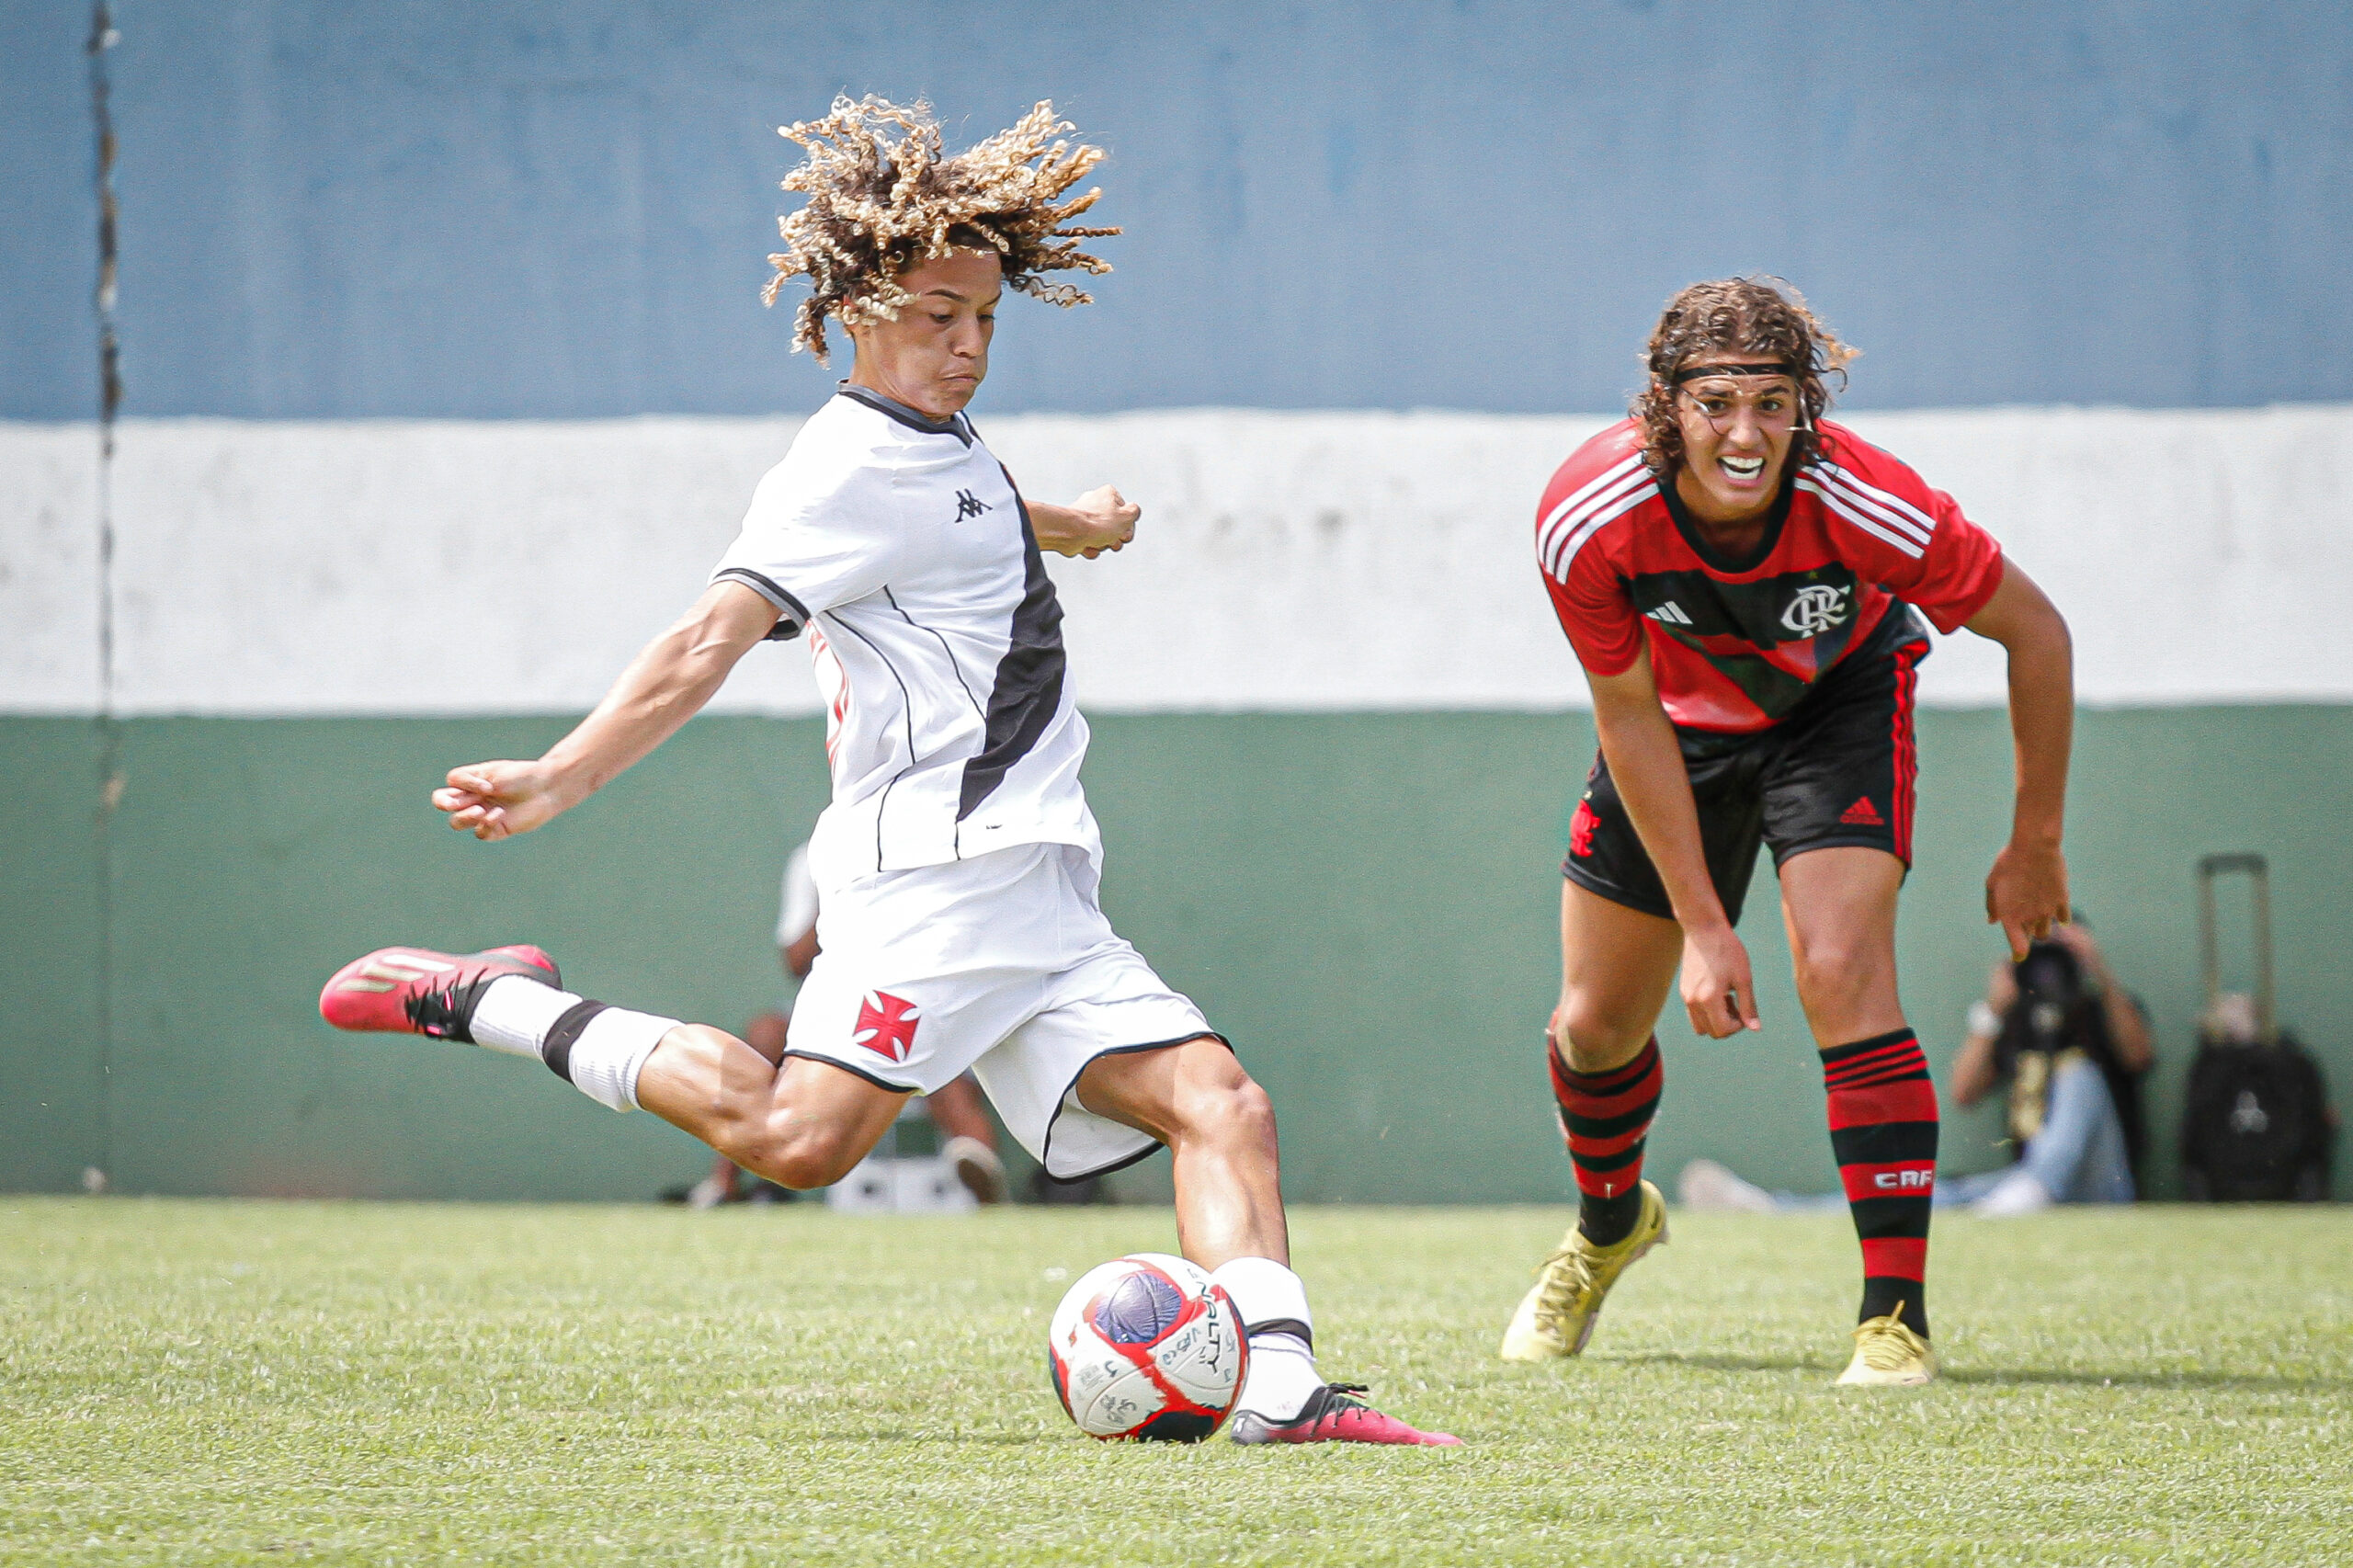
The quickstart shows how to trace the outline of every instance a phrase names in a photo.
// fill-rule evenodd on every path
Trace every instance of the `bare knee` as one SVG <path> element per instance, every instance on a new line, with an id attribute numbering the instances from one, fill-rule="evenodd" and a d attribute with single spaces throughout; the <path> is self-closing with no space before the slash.
<path id="1" fill-rule="evenodd" d="M 1865 1012 L 1876 990 L 1887 983 L 1891 960 L 1873 944 L 1851 941 L 1831 934 L 1808 942 L 1795 956 L 1795 977 L 1808 1015 L 1825 1021 L 1845 1019 Z"/>
<path id="2" fill-rule="evenodd" d="M 1615 1001 L 1577 986 L 1566 992 L 1552 1023 L 1552 1037 L 1574 1072 L 1601 1072 L 1633 1059 L 1654 1032 L 1654 1020 L 1628 1017 L 1621 1007 L 1609 1005 Z"/>
<path id="3" fill-rule="evenodd" d="M 1174 1131 L 1179 1138 L 1205 1139 L 1242 1145 L 1273 1147 L 1277 1135 L 1275 1115 L 1270 1097 L 1228 1052 L 1222 1062 L 1206 1070 L 1180 1074 L 1171 1108 Z"/>

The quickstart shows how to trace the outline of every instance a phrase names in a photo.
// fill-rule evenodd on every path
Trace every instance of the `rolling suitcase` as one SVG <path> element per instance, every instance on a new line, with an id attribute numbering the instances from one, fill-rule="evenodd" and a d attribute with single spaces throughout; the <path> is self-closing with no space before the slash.
<path id="1" fill-rule="evenodd" d="M 2199 863 L 2200 933 L 2204 996 L 2198 1052 L 2190 1069 L 2183 1114 L 2181 1153 L 2184 1196 L 2192 1201 L 2318 1201 L 2329 1198 L 2335 1122 L 2317 1061 L 2277 1024 L 2268 866 L 2259 854 L 2205 856 Z M 2256 980 L 2254 1040 L 2227 1037 L 2211 1027 L 2212 1004 L 2222 993 L 2215 888 L 2218 877 L 2245 872 L 2252 883 Z"/>

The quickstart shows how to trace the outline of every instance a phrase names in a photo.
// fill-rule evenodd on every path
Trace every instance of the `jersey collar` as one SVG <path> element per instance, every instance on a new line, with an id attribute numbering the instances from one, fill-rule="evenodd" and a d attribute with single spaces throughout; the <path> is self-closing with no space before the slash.
<path id="1" fill-rule="evenodd" d="M 1762 567 L 1777 546 L 1789 516 L 1794 494 L 1795 465 L 1788 467 L 1768 515 L 1758 546 L 1745 560 L 1729 556 L 1713 548 L 1677 493 L 1674 469 L 1658 478 L 1658 490 L 1677 530 L 1703 564 L 1716 572 L 1735 576 Z"/>
<path id="2" fill-rule="evenodd" d="M 932 418 L 907 405 L 866 387 L 855 385 L 846 380 L 837 384 L 837 394 L 859 403 L 904 426 L 926 434 L 954 436 L 968 449 L 975 438 L 970 424 L 961 413 L 944 421 Z"/>

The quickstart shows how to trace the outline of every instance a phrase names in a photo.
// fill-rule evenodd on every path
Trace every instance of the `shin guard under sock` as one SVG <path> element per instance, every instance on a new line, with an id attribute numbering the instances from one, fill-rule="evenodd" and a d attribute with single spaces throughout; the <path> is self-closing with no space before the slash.
<path id="1" fill-rule="evenodd" d="M 524 977 L 506 976 L 494 981 L 481 993 L 466 1021 L 472 1039 L 485 1048 L 541 1060 L 554 1074 L 600 1103 L 620 1112 L 637 1108 L 636 1084 L 640 1070 L 659 1042 L 679 1020 L 609 1006 Z"/>
<path id="2" fill-rule="evenodd" d="M 1641 1218 L 1641 1174 L 1646 1139 L 1658 1103 L 1663 1077 L 1660 1054 L 1654 1036 L 1630 1062 L 1594 1074 L 1569 1069 L 1556 1042 L 1547 1045 L 1552 1082 L 1580 1195 L 1579 1231 L 1596 1246 L 1608 1246 L 1631 1233 Z"/>
<path id="3" fill-rule="evenodd" d="M 540 1058 L 551 1071 L 594 1099 L 619 1112 L 638 1108 L 636 1087 L 639 1072 L 664 1037 L 680 1025 L 677 1019 L 643 1014 L 590 1000 L 578 1000 L 552 1023 L 540 1044 Z"/>
<path id="4" fill-rule="evenodd" d="M 1211 1273 L 1211 1281 L 1226 1289 L 1242 1321 L 1250 1349 L 1243 1386 L 1237 1394 L 1236 1407 L 1277 1423 L 1295 1418 L 1324 1382 L 1313 1351 L 1313 1326 L 1302 1281 L 1287 1266 L 1262 1256 L 1233 1258 Z"/>
<path id="5" fill-rule="evenodd" d="M 1924 1055 L 1913 1031 L 1906 1028 L 1822 1051 L 1830 1136 L 1863 1254 L 1864 1290 L 1859 1322 L 1901 1311 L 1900 1323 L 1924 1337 L 1928 1334 L 1924 1279 L 1938 1136 L 1938 1105 Z"/>

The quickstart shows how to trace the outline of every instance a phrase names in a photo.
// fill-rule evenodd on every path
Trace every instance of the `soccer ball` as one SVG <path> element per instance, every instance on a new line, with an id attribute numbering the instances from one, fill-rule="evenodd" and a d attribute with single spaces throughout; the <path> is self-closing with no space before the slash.
<path id="1" fill-rule="evenodd" d="M 1049 1370 L 1063 1408 L 1084 1432 L 1101 1439 L 1197 1441 L 1211 1436 L 1230 1414 L 1241 1389 L 1248 1351 L 1238 1311 L 1227 1290 L 1194 1264 L 1167 1255 L 1136 1254 L 1091 1269 L 1071 1287 L 1053 1314 L 1049 1332 Z"/>

